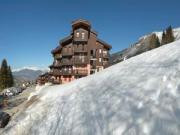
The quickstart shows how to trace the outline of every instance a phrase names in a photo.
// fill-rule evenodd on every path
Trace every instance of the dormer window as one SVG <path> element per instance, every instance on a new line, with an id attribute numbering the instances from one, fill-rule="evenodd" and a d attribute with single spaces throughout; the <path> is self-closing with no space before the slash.
<path id="1" fill-rule="evenodd" d="M 79 32 L 77 32 L 76 35 L 76 37 L 79 37 Z"/>
<path id="2" fill-rule="evenodd" d="M 85 33 L 83 31 L 82 35 L 82 39 L 86 38 L 85 37 Z"/>

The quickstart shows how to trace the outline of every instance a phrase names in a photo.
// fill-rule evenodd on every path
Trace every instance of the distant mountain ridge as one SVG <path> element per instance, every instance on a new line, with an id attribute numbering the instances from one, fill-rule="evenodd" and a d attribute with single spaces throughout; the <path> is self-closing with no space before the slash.
<path id="1" fill-rule="evenodd" d="M 42 73 L 48 72 L 48 69 L 44 68 L 34 67 L 23 67 L 23 68 L 11 70 L 13 71 L 13 75 L 15 79 L 16 82 L 33 81 L 35 81 L 39 75 L 44 74 Z"/>
<path id="2" fill-rule="evenodd" d="M 118 52 L 114 53 L 110 56 L 110 65 L 112 65 L 122 61 L 125 59 L 132 57 L 148 50 L 148 49 L 150 38 L 152 34 L 156 34 L 161 42 L 162 38 L 162 33 L 164 32 L 153 32 L 144 36 L 140 37 L 138 41 L 130 46 L 130 47 Z M 180 27 L 178 28 L 173 29 L 173 35 L 174 33 L 175 40 L 179 40 L 180 38 Z"/>
<path id="3" fill-rule="evenodd" d="M 38 70 L 44 71 L 48 71 L 50 69 L 45 67 L 41 67 L 29 66 L 25 66 L 25 67 L 14 69 L 11 71 L 16 72 L 21 71 L 25 69 L 37 71 Z"/>

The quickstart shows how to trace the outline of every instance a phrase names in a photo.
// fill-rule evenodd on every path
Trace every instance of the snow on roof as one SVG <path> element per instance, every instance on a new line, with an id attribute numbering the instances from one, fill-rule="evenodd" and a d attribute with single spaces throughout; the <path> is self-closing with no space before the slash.
<path id="1" fill-rule="evenodd" d="M 158 48 L 139 55 L 112 66 L 102 71 L 90 76 L 76 80 L 68 84 L 52 86 L 47 86 L 36 92 L 37 100 L 33 100 L 33 103 L 23 112 L 13 119 L 3 131 L 2 135 L 36 135 L 34 134 L 43 135 L 49 135 L 53 134 L 62 135 L 66 134 L 73 135 L 118 135 L 125 134 L 152 135 L 159 134 L 166 135 L 168 134 L 179 135 L 180 131 L 179 125 L 180 123 L 180 48 L 180 40 L 175 42 Z"/>

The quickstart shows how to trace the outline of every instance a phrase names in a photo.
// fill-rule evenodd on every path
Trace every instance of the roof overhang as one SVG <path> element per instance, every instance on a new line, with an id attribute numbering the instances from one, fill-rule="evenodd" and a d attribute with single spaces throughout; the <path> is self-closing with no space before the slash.
<path id="1" fill-rule="evenodd" d="M 89 21 L 82 19 L 78 19 L 72 22 L 72 27 L 74 28 L 82 25 L 88 27 L 90 30 L 91 26 L 91 25 Z"/>
<path id="2" fill-rule="evenodd" d="M 112 50 L 112 46 L 107 43 L 104 41 L 100 39 L 97 39 L 97 43 L 98 42 L 104 45 L 104 47 L 110 50 L 111 48 Z"/>

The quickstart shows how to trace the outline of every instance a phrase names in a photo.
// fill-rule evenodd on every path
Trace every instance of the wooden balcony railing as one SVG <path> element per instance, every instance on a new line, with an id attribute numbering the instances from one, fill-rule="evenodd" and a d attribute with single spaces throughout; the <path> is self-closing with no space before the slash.
<path id="1" fill-rule="evenodd" d="M 55 68 L 61 67 L 61 63 L 59 62 L 55 63 L 54 61 L 53 66 Z"/>
<path id="2" fill-rule="evenodd" d="M 58 69 L 53 69 L 51 72 L 52 75 L 56 76 L 60 75 L 60 70 Z"/>
<path id="3" fill-rule="evenodd" d="M 63 56 L 61 54 L 57 54 L 53 57 L 56 59 L 59 59 Z"/>
<path id="4" fill-rule="evenodd" d="M 110 54 L 108 53 L 103 53 L 103 57 L 105 58 L 109 58 L 110 56 Z"/>
<path id="5" fill-rule="evenodd" d="M 88 52 L 88 51 L 87 47 L 83 48 L 79 48 L 75 47 L 74 50 L 75 53 L 82 52 Z"/>
<path id="6" fill-rule="evenodd" d="M 88 57 L 87 56 L 81 57 L 77 56 L 79 57 L 74 57 L 74 64 L 87 64 L 88 62 Z"/>
<path id="7" fill-rule="evenodd" d="M 61 65 L 72 65 L 73 63 L 73 61 L 71 60 L 63 60 L 62 58 Z"/>
<path id="8" fill-rule="evenodd" d="M 88 75 L 88 70 L 86 69 L 75 69 L 74 71 L 74 75 Z"/>
<path id="9" fill-rule="evenodd" d="M 73 70 L 71 69 L 70 71 L 69 69 L 65 70 L 64 69 L 60 71 L 60 74 L 63 75 L 73 75 Z"/>
<path id="10" fill-rule="evenodd" d="M 72 56 L 73 55 L 73 51 L 71 50 L 67 51 L 62 51 L 62 56 Z"/>

